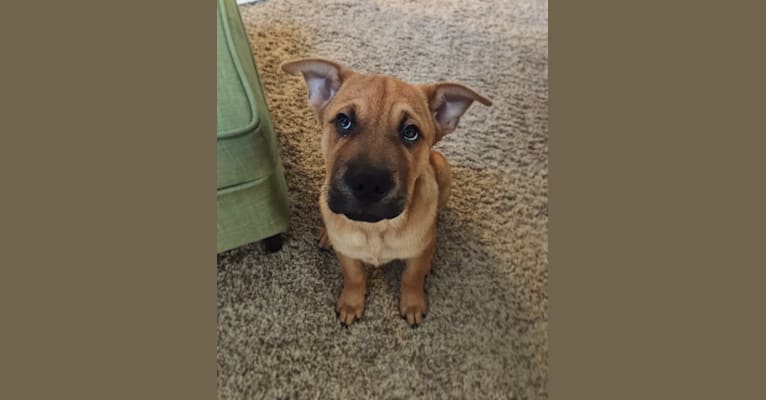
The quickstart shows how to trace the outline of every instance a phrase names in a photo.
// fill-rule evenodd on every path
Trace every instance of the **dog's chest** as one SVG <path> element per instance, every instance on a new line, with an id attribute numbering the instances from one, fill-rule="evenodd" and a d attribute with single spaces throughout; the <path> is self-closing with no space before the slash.
<path id="1" fill-rule="evenodd" d="M 422 250 L 420 244 L 416 239 L 417 233 L 412 229 L 406 229 L 398 231 L 391 230 L 373 231 L 365 231 L 361 229 L 352 229 L 332 238 L 333 246 L 342 253 L 352 258 L 358 259 L 373 266 L 379 266 L 394 260 L 411 258 L 417 256 Z"/>

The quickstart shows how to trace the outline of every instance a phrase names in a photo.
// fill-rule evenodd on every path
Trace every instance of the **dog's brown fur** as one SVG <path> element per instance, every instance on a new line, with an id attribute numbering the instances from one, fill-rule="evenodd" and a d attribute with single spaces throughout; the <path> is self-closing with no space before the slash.
<path id="1" fill-rule="evenodd" d="M 325 160 L 326 172 L 319 203 L 325 227 L 320 238 L 320 246 L 334 249 L 342 269 L 344 279 L 336 310 L 342 323 L 349 324 L 363 315 L 366 285 L 365 266 L 378 266 L 397 259 L 406 260 L 406 265 L 401 281 L 400 312 L 410 325 L 420 324 L 427 311 L 424 289 L 425 278 L 430 270 L 436 242 L 437 211 L 444 207 L 448 199 L 452 180 L 449 165 L 442 154 L 431 149 L 445 134 L 454 130 L 460 117 L 474 100 L 490 106 L 490 101 L 470 89 L 455 83 L 413 85 L 388 76 L 360 74 L 332 61 L 316 58 L 288 61 L 281 66 L 286 72 L 303 74 L 309 89 L 309 101 L 315 109 L 322 128 L 321 150 Z M 361 159 L 392 171 L 395 186 L 405 200 L 403 211 L 395 217 L 374 222 L 362 222 L 332 211 L 328 205 L 328 191 L 346 171 L 352 161 Z M 333 121 L 339 113 L 353 114 L 359 131 L 347 136 L 339 135 Z M 399 135 L 403 125 L 416 125 L 421 137 L 413 144 L 404 145 Z"/>

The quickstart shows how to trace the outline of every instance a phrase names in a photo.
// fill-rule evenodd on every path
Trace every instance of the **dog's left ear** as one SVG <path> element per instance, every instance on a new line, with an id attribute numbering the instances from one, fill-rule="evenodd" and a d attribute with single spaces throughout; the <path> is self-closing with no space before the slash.
<path id="1" fill-rule="evenodd" d="M 427 97 L 429 102 L 429 106 L 438 130 L 436 141 L 440 140 L 443 136 L 455 130 L 461 117 L 475 100 L 487 106 L 491 106 L 493 102 L 471 89 L 461 84 L 448 82 L 421 86 Z"/>

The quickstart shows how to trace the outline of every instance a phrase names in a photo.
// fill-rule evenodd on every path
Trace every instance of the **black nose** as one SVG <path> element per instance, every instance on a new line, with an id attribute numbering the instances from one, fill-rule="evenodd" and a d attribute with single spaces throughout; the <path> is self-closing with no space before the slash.
<path id="1" fill-rule="evenodd" d="M 367 203 L 373 203 L 379 201 L 389 193 L 394 188 L 394 182 L 391 172 L 377 168 L 360 168 L 358 169 L 351 169 L 347 171 L 344 177 L 344 182 L 348 188 L 358 200 Z"/>

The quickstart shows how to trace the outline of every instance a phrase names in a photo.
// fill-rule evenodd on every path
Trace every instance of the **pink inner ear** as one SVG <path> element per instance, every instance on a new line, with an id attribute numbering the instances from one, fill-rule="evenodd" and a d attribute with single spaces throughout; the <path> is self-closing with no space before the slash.
<path id="1" fill-rule="evenodd" d="M 446 132 L 453 131 L 456 127 L 459 119 L 471 104 L 472 100 L 467 100 L 463 98 L 458 99 L 445 96 L 444 102 L 436 111 L 435 117 L 442 130 Z"/>
<path id="2" fill-rule="evenodd" d="M 310 72 L 305 72 L 304 77 L 307 84 L 309 101 L 314 107 L 318 108 L 325 104 L 330 99 L 334 96 L 336 90 L 331 79 L 325 76 L 318 75 Z"/>

